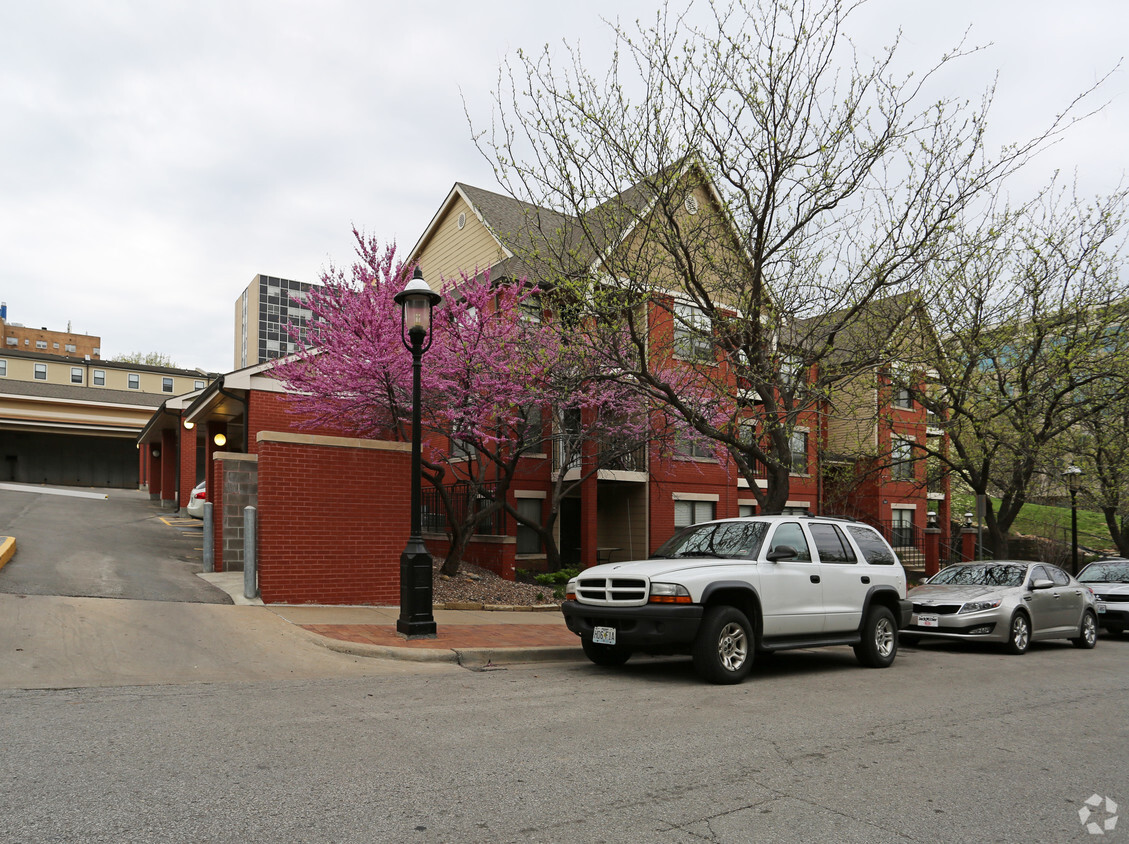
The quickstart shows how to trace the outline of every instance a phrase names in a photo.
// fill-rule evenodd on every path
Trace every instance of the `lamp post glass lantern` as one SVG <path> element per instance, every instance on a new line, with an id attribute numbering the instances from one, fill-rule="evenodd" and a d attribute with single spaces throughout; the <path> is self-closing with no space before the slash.
<path id="1" fill-rule="evenodd" d="M 1071 523 L 1072 575 L 1078 575 L 1078 559 L 1077 514 L 1076 498 L 1081 486 L 1081 479 L 1082 471 L 1078 466 L 1072 465 L 1062 472 L 1070 493 L 1071 505 Z"/>
<path id="2" fill-rule="evenodd" d="M 442 297 L 428 286 L 418 265 L 409 283 L 393 300 L 401 307 L 403 344 L 411 351 L 413 362 L 411 475 L 411 526 L 409 539 L 400 559 L 400 612 L 397 622 L 397 631 L 409 638 L 434 637 L 437 631 L 432 608 L 432 562 L 422 538 L 421 495 L 421 359 L 432 343 L 431 322 L 432 310 L 442 304 Z"/>

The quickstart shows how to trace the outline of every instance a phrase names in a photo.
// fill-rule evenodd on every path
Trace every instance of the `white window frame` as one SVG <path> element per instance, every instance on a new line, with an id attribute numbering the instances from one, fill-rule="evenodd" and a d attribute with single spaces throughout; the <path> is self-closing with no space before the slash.
<path id="1" fill-rule="evenodd" d="M 7 377 L 7 359 L 0 359 L 0 377 Z"/>
<path id="2" fill-rule="evenodd" d="M 128 373 L 127 378 L 127 385 L 128 389 L 140 389 L 140 377 L 138 373 Z"/>
<path id="3" fill-rule="evenodd" d="M 106 370 L 93 369 L 92 380 L 94 386 L 105 386 L 106 376 Z"/>
<path id="4" fill-rule="evenodd" d="M 890 457 L 890 475 L 891 481 L 915 481 L 915 465 L 916 461 L 913 455 L 913 448 L 916 442 L 913 438 L 894 435 L 892 439 Z M 908 456 L 902 457 L 900 452 L 903 445 Z"/>
<path id="5" fill-rule="evenodd" d="M 83 367 L 71 367 L 70 378 L 70 383 L 75 384 L 83 384 L 84 382 Z"/>
<path id="6" fill-rule="evenodd" d="M 806 476 L 810 475 L 809 440 L 809 432 L 808 428 L 796 427 L 790 436 L 789 445 L 792 458 L 792 466 L 790 470 L 790 475 Z M 799 452 L 795 448 L 795 439 L 798 435 L 803 437 L 803 465 L 802 470 L 798 470 L 796 466 L 796 456 Z"/>
<path id="7" fill-rule="evenodd" d="M 175 386 L 173 377 L 162 377 L 162 392 L 169 393 L 174 392 Z"/>
<path id="8" fill-rule="evenodd" d="M 44 363 L 34 363 L 33 378 L 35 380 L 47 380 L 48 376 L 48 366 Z"/>
<path id="9" fill-rule="evenodd" d="M 676 300 L 672 308 L 673 327 L 674 355 L 677 359 L 710 362 L 716 361 L 715 347 L 712 338 L 712 322 L 709 317 L 702 309 L 691 303 Z"/>

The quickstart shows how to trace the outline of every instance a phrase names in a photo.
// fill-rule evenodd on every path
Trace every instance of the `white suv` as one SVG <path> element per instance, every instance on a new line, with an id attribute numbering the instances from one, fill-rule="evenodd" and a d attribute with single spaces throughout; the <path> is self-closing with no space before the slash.
<path id="1" fill-rule="evenodd" d="M 562 610 L 569 629 L 580 636 L 585 655 L 597 665 L 621 665 L 634 653 L 691 653 L 696 670 L 711 683 L 738 683 L 750 672 L 755 652 L 849 644 L 864 666 L 889 667 L 897 653 L 897 631 L 909 623 L 911 612 L 904 570 L 887 541 L 871 526 L 849 519 L 801 516 L 758 516 L 697 524 L 681 530 L 646 561 L 605 564 L 588 569 L 568 583 Z"/>

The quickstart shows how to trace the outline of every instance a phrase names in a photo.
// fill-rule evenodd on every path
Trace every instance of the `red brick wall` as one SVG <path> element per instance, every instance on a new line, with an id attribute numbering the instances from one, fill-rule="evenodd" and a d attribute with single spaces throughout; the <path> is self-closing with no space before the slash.
<path id="1" fill-rule="evenodd" d="M 463 556 L 463 561 L 491 571 L 508 580 L 514 580 L 516 576 L 515 543 L 472 539 Z M 445 558 L 450 543 L 446 537 L 429 534 L 424 537 L 428 552 L 439 561 Z"/>
<path id="2" fill-rule="evenodd" d="M 222 517 L 223 495 L 223 461 L 210 461 L 208 465 L 210 473 L 208 493 L 208 500 L 212 502 L 213 524 L 213 534 L 214 572 L 224 572 L 222 548 L 223 521 Z"/>
<path id="3" fill-rule="evenodd" d="M 394 606 L 399 604 L 399 558 L 407 541 L 410 523 L 410 451 L 273 441 L 268 435 L 256 444 L 259 457 L 258 498 L 258 558 L 260 590 L 264 603 L 360 604 Z"/>
<path id="4" fill-rule="evenodd" d="M 309 417 L 293 412 L 293 399 L 289 394 L 250 390 L 249 395 L 249 411 L 248 452 L 258 453 L 257 437 L 260 432 L 269 431 L 287 431 L 304 434 L 345 437 L 357 436 L 342 426 L 334 426 L 326 425 L 316 426 L 308 424 Z"/>
<path id="5" fill-rule="evenodd" d="M 190 493 L 196 483 L 196 458 L 197 436 L 196 428 L 186 429 L 181 425 L 178 438 L 180 467 L 180 507 L 184 508 L 188 506 Z"/>
<path id="6" fill-rule="evenodd" d="M 178 465 L 177 446 L 177 440 L 175 431 L 167 429 L 162 431 L 161 456 L 161 497 L 163 505 L 176 499 L 176 477 Z"/>

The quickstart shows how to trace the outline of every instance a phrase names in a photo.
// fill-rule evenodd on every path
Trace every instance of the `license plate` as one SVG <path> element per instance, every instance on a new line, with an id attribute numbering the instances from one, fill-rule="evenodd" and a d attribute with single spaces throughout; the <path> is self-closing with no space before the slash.
<path id="1" fill-rule="evenodd" d="M 1105 603 L 1101 602 L 1096 602 L 1096 608 L 1098 613 L 1104 613 L 1107 611 L 1107 607 Z"/>
<path id="2" fill-rule="evenodd" d="M 939 617 L 936 615 L 917 615 L 917 625 L 921 627 L 926 627 L 935 628 L 939 627 Z"/>
<path id="3" fill-rule="evenodd" d="M 593 630 L 592 642 L 597 644 L 616 645 L 616 628 L 610 627 L 596 626 Z"/>

